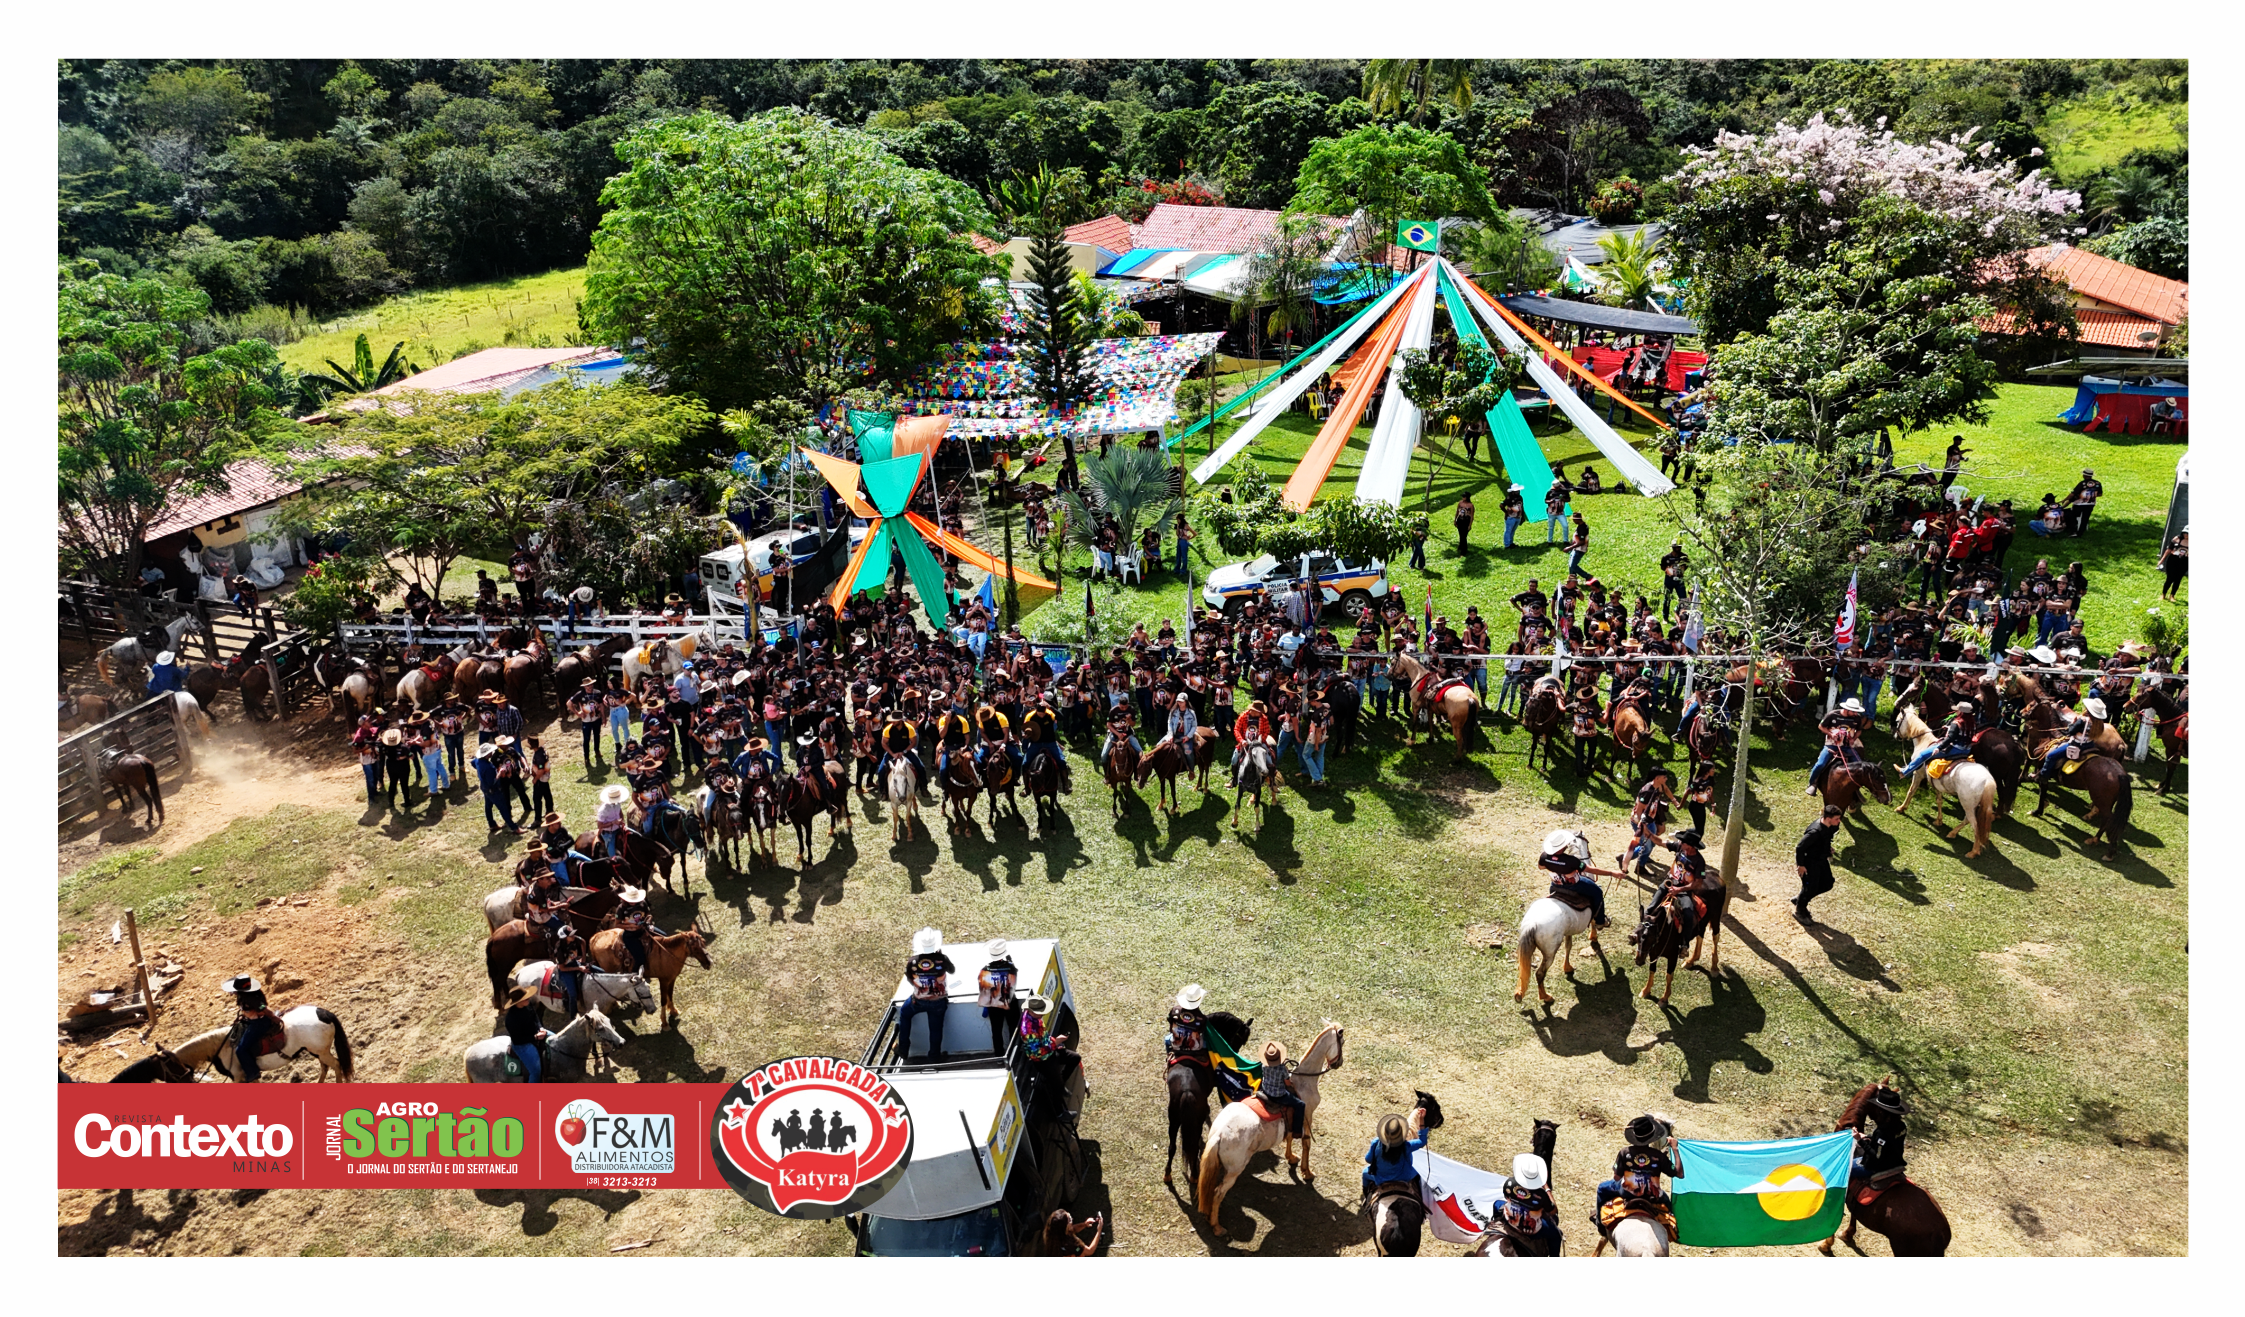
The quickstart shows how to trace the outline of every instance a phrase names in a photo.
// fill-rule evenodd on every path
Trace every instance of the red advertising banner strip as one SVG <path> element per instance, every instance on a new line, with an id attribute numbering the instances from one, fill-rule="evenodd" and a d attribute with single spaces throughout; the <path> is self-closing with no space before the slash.
<path id="1" fill-rule="evenodd" d="M 710 1124 L 728 1084 L 461 1084 L 141 1085 L 60 1084 L 58 1094 L 59 1189 L 176 1188 L 729 1188 L 710 1158 Z"/>

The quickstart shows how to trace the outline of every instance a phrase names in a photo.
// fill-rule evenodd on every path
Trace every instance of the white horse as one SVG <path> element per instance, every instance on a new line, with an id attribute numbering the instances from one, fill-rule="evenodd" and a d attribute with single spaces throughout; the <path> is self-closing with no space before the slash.
<path id="1" fill-rule="evenodd" d="M 197 740 L 207 739 L 212 733 L 213 727 L 212 720 L 193 696 L 183 691 L 175 691 L 170 693 L 179 722 L 191 737 Z"/>
<path id="2" fill-rule="evenodd" d="M 1609 1240 L 1618 1257 L 1668 1257 L 1671 1240 L 1664 1225 L 1642 1217 L 1633 1216 L 1616 1223 L 1607 1238 L 1601 1239 L 1593 1256 L 1602 1255 Z"/>
<path id="3" fill-rule="evenodd" d="M 626 1040 L 598 1009 L 583 1014 L 549 1035 L 546 1041 L 548 1062 L 567 1059 L 581 1069 L 596 1042 L 613 1047 L 622 1047 Z M 508 1077 L 505 1067 L 511 1047 L 508 1036 L 500 1035 L 474 1043 L 465 1054 L 466 1081 L 473 1083 L 521 1083 L 522 1079 Z"/>
<path id="4" fill-rule="evenodd" d="M 282 1050 L 255 1058 L 257 1072 L 284 1069 L 294 1058 L 309 1054 L 321 1061 L 321 1082 L 326 1082 L 332 1070 L 341 1082 L 353 1082 L 352 1048 L 340 1019 L 325 1008 L 308 1004 L 291 1009 L 279 1017 L 284 1029 Z M 241 1066 L 230 1037 L 233 1025 L 196 1035 L 177 1048 L 170 1049 L 171 1055 L 191 1072 L 208 1062 L 237 1082 L 251 1082 L 252 1074 Z"/>
<path id="5" fill-rule="evenodd" d="M 652 673 L 667 679 L 680 673 L 683 662 L 689 660 L 702 648 L 716 648 L 716 641 L 708 629 L 704 628 L 686 635 L 653 640 L 623 652 L 620 661 L 627 688 L 636 690 L 641 677 Z"/>
<path id="6" fill-rule="evenodd" d="M 444 682 L 433 681 L 418 663 L 408 668 L 396 685 L 395 695 L 400 704 L 410 700 L 413 709 L 431 710 L 443 702 L 443 697 L 452 682 L 448 676 Z M 455 665 L 466 658 L 471 648 L 466 643 L 448 652 Z"/>
<path id="7" fill-rule="evenodd" d="M 1315 1176 L 1310 1164 L 1314 1114 L 1320 1100 L 1317 1077 L 1344 1064 L 1344 1030 L 1329 1019 L 1315 1041 L 1303 1052 L 1293 1075 L 1292 1090 L 1304 1104 L 1300 1157 L 1298 1162 L 1285 1114 L 1266 1120 L 1257 1115 L 1258 1104 L 1242 1101 L 1228 1104 L 1212 1123 L 1196 1179 L 1201 1214 L 1209 1221 L 1213 1236 L 1224 1237 L 1228 1233 L 1217 1219 L 1223 1199 L 1256 1154 L 1283 1146 L 1288 1166 L 1298 1166 L 1301 1180 L 1314 1183 Z"/>
<path id="8" fill-rule="evenodd" d="M 1939 779 L 1931 782 L 1931 795 L 1936 808 L 1931 818 L 1937 828 L 1945 819 L 1945 799 L 1957 799 L 1964 817 L 1946 835 L 1955 840 L 1967 824 L 1974 829 L 1974 841 L 1965 858 L 1976 858 L 1985 850 L 1994 818 L 1998 786 L 1988 768 L 1969 760 L 1955 764 Z M 1921 719 L 1914 706 L 1905 705 L 1897 710 L 1892 729 L 1896 738 L 1911 743 L 1913 756 L 1935 743 L 1939 735 Z M 1912 775 L 1903 800 L 1894 807 L 1898 813 L 1906 811 L 1920 785 L 1927 781 L 1925 768 Z"/>
<path id="9" fill-rule="evenodd" d="M 520 885 L 510 885 L 491 892 L 481 903 L 491 930 L 495 931 L 506 923 L 524 916 L 523 898 L 524 890 Z M 578 887 L 563 887 L 562 892 L 568 900 L 573 901 L 590 893 L 593 889 Z"/>
<path id="10" fill-rule="evenodd" d="M 892 841 L 910 840 L 916 828 L 921 828 L 914 772 L 911 761 L 900 755 L 892 758 L 887 780 L 887 792 L 892 828 Z"/>
<path id="11" fill-rule="evenodd" d="M 124 679 L 148 668 L 155 657 L 146 650 L 138 636 L 128 634 L 111 645 L 96 657 L 97 672 L 102 683 L 136 691 L 141 683 Z M 183 636 L 202 633 L 201 621 L 193 613 L 184 613 L 163 626 L 166 639 L 164 648 L 177 654 Z"/>
<path id="12" fill-rule="evenodd" d="M 1522 1002 L 1528 989 L 1532 966 L 1539 998 L 1546 1006 L 1555 1000 L 1545 987 L 1545 978 L 1556 954 L 1560 959 L 1563 974 L 1573 974 L 1571 955 L 1573 939 L 1586 931 L 1593 946 L 1598 940 L 1591 913 L 1547 895 L 1533 900 L 1524 911 L 1516 939 L 1518 978 L 1514 1001 Z M 1568 853 L 1585 862 L 1589 853 L 1587 839 L 1579 831 L 1559 829 L 1546 834 L 1541 853 L 1546 856 Z M 1533 964 L 1539 954 L 1540 965 Z"/>
<path id="13" fill-rule="evenodd" d="M 658 1005 L 654 985 L 640 975 L 589 971 L 581 974 L 580 1004 L 605 1012 L 617 1005 L 632 1007 L 643 1013 L 653 1013 Z M 553 1013 L 566 1015 L 568 1008 L 557 983 L 547 980 L 547 974 L 556 967 L 552 960 L 528 962 L 517 969 L 513 979 L 516 985 L 538 988 L 540 1005 Z"/>

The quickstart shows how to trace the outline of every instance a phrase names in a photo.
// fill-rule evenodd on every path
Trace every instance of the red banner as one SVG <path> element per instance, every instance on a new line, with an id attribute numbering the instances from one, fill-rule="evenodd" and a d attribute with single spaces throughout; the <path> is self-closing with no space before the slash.
<path id="1" fill-rule="evenodd" d="M 464 1084 L 137 1085 L 59 1084 L 58 1098 L 59 1189 L 170 1188 L 729 1188 L 710 1157 L 710 1125 L 727 1084 L 468 1085 Z"/>

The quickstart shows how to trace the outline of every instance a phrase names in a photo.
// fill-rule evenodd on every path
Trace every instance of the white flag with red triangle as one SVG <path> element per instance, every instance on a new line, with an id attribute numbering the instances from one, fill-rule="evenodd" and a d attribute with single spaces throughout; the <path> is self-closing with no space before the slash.
<path id="1" fill-rule="evenodd" d="M 1852 571 L 1844 603 L 1837 620 L 1835 630 L 1835 647 L 1844 651 L 1853 644 L 1855 639 L 1857 600 L 1857 571 Z"/>

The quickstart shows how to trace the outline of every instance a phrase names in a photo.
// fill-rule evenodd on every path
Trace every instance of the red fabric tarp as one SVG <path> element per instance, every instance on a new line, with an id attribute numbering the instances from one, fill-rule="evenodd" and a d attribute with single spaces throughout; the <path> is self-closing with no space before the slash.
<path id="1" fill-rule="evenodd" d="M 2135 434 L 2146 433 L 2151 422 L 2150 407 L 2160 398 L 2145 394 L 2129 394 L 2116 391 L 2097 395 L 2095 413 L 2084 428 L 2085 433 L 2102 428 L 2113 433 Z M 2167 400 L 2175 404 L 2179 412 L 2175 433 L 2180 434 L 2187 432 L 2189 399 L 2178 395 Z"/>

